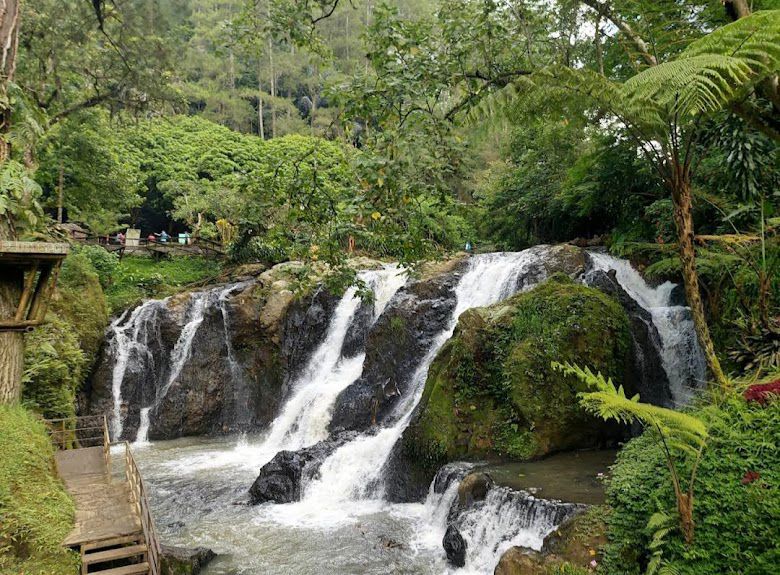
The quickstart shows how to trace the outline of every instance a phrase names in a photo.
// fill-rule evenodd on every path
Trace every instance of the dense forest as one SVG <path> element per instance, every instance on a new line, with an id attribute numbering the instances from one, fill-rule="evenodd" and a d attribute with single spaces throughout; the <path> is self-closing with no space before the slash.
<path id="1" fill-rule="evenodd" d="M 70 573 L 79 559 L 58 546 L 72 524 L 72 503 L 45 462 L 53 457 L 37 414 L 50 418 L 108 414 L 116 442 L 145 425 L 154 440 L 272 429 L 300 379 L 293 365 L 314 356 L 338 376 L 345 368 L 308 349 L 328 339 L 345 302 L 374 302 L 374 313 L 355 307 L 344 321 L 369 323 L 341 337 L 334 362 L 360 356 L 366 365 L 330 399 L 327 427 L 313 440 L 275 445 L 250 491 L 252 503 L 276 501 L 257 487 L 277 451 L 318 463 L 308 475 L 299 469 L 297 501 L 307 500 L 303 476 L 314 485 L 335 473 L 328 464 L 361 433 L 370 439 L 398 429 L 381 461 L 383 491 L 359 491 L 348 501 L 420 502 L 454 461 L 533 461 L 579 450 L 621 446 L 606 483 L 605 501 L 572 518 L 559 508 L 547 531 L 570 526 L 553 549 L 506 536 L 482 564 L 469 554 L 477 544 L 462 491 L 472 475 L 459 476 L 444 540 L 449 569 L 494 573 L 639 574 L 775 573 L 780 563 L 780 450 L 780 241 L 780 1 L 760 0 L 5 0 L 0 6 L 0 241 L 70 242 L 43 325 L 24 333 L 3 328 L 38 268 L 27 276 L 0 256 L 0 573 Z M 163 404 L 166 394 L 199 379 L 186 371 L 199 322 L 210 322 L 209 305 L 219 312 L 229 370 L 213 379 L 254 380 L 242 401 L 259 405 L 245 421 L 232 411 L 218 425 L 191 407 L 195 386 L 175 409 Z M 124 250 L 130 232 L 152 243 L 186 234 L 186 244 L 210 246 L 219 257 L 147 257 Z M 174 343 L 164 350 L 142 348 L 159 366 L 135 367 L 143 321 Z M 693 373 L 699 360 L 703 374 L 684 402 L 675 395 L 672 368 Z M 280 563 L 253 563 L 245 571 L 218 560 L 212 573 L 287 573 Z M 500 285 L 513 264 L 518 284 L 493 294 L 469 274 Z M 392 572 L 439 573 L 441 564 L 399 562 Z M 377 271 L 393 262 L 406 268 L 405 288 Z M 390 539 L 382 547 L 410 556 L 417 544 Z M 139 390 L 122 398 L 127 361 Z M 336 561 L 330 572 L 382 572 L 367 563 L 355 571 Z M 179 410 L 188 421 L 167 425 L 163 409 Z M 20 493 L 24 474 L 35 477 L 34 493 Z M 133 336 L 136 347 L 119 361 L 122 342 Z M 639 323 L 655 325 L 655 335 L 636 336 Z M 222 400 L 239 390 L 203 391 Z M 113 405 L 99 393 L 113 382 Z M 159 318 L 163 304 L 179 319 Z M 430 310 L 447 309 L 450 325 Z M 368 425 L 348 410 L 370 413 Z M 344 470 L 364 452 L 339 461 Z M 151 394 L 152 379 L 168 381 Z"/>

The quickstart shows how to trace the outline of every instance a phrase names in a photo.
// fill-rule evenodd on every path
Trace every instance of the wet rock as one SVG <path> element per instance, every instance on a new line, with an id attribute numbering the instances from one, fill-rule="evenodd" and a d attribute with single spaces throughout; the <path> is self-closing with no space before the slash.
<path id="1" fill-rule="evenodd" d="M 270 461 L 262 467 L 258 476 L 249 490 L 250 503 L 254 505 L 267 502 L 280 503 L 289 503 L 301 500 L 303 482 L 315 477 L 322 463 L 329 456 L 339 447 L 355 438 L 357 433 L 345 432 L 309 447 L 294 451 L 281 451 Z"/>
<path id="2" fill-rule="evenodd" d="M 416 465 L 427 466 L 432 480 L 435 467 L 449 461 L 499 456 L 520 459 L 536 458 L 560 450 L 599 446 L 625 436 L 625 430 L 587 414 L 579 407 L 576 397 L 582 387 L 578 380 L 553 371 L 550 362 L 565 360 L 597 369 L 622 384 L 626 365 L 630 358 L 630 333 L 628 316 L 619 304 L 598 290 L 584 286 L 562 274 L 556 274 L 540 285 L 492 306 L 468 310 L 461 315 L 453 337 L 442 347 L 430 368 L 418 410 L 402 439 L 407 458 Z M 579 269 L 578 253 L 561 261 Z"/>
<path id="3" fill-rule="evenodd" d="M 619 302 L 626 312 L 630 321 L 632 356 L 633 361 L 626 364 L 627 370 L 623 378 L 629 393 L 639 393 L 643 401 L 657 405 L 668 406 L 673 404 L 668 378 L 664 369 L 661 354 L 663 345 L 650 313 L 633 300 L 618 282 L 614 272 L 606 272 L 598 270 L 588 272 L 585 280 L 587 284 L 600 290 Z"/>
<path id="4" fill-rule="evenodd" d="M 464 567 L 467 549 L 467 543 L 462 536 L 457 527 L 453 525 L 449 525 L 446 531 L 442 543 L 448 560 L 454 567 Z"/>
<path id="5" fill-rule="evenodd" d="M 577 567 L 587 568 L 592 560 L 601 563 L 601 554 L 600 550 L 607 542 L 606 530 L 605 509 L 602 505 L 580 510 L 582 511 L 565 520 L 545 538 L 542 548 L 542 553 L 554 560 L 566 562 Z"/>
<path id="6" fill-rule="evenodd" d="M 494 571 L 494 575 L 546 575 L 547 571 L 547 567 L 545 559 L 542 555 L 532 550 L 516 546 L 507 550 L 502 556 Z"/>
<path id="7" fill-rule="evenodd" d="M 409 392 L 410 377 L 430 347 L 434 337 L 443 329 L 449 319 L 455 304 L 454 289 L 459 278 L 458 271 L 449 270 L 445 273 L 410 282 L 396 293 L 379 319 L 371 328 L 366 339 L 367 354 L 362 375 L 357 381 L 341 392 L 336 402 L 330 426 L 331 432 L 340 429 L 365 430 L 376 424 L 385 423 L 397 402 Z"/>
<path id="8" fill-rule="evenodd" d="M 204 547 L 189 548 L 161 545 L 161 575 L 198 575 L 201 571 L 216 555 L 212 550 Z"/>
<path id="9" fill-rule="evenodd" d="M 488 474 L 481 472 L 476 472 L 468 475 L 461 481 L 458 490 L 458 503 L 460 507 L 467 507 L 472 505 L 476 502 L 484 500 L 488 492 L 494 484 L 493 480 Z"/>
<path id="10" fill-rule="evenodd" d="M 182 293 L 167 299 L 146 303 L 139 318 L 138 345 L 131 346 L 122 385 L 122 434 L 117 439 L 135 439 L 139 425 L 141 408 L 155 405 L 150 413 L 149 439 L 167 439 L 182 436 L 252 430 L 264 427 L 274 419 L 287 392 L 287 385 L 303 367 L 312 350 L 324 339 L 330 318 L 339 298 L 319 287 L 298 298 L 293 293 L 293 279 L 289 274 L 297 269 L 293 263 L 285 263 L 260 273 L 258 277 L 239 284 L 231 291 L 223 293 L 228 286 L 218 286 L 204 290 Z M 113 409 L 112 386 L 118 351 L 116 341 L 108 339 L 92 377 L 87 412 L 95 414 L 111 413 Z M 179 373 L 172 376 L 173 350 L 184 329 L 202 303 L 203 318 L 192 339 L 189 356 Z M 132 312 L 126 312 L 123 322 L 131 321 Z"/>

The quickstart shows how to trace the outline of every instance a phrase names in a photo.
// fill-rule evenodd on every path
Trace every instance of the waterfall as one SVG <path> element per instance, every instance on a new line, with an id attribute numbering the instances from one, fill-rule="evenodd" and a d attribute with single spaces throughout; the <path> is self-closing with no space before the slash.
<path id="1" fill-rule="evenodd" d="M 676 285 L 668 281 L 655 288 L 650 287 L 638 271 L 631 266 L 630 262 L 599 252 L 589 252 L 594 268 L 606 272 L 615 270 L 617 280 L 630 297 L 649 313 L 661 339 L 662 347 L 660 353 L 663 366 L 668 378 L 675 405 L 684 405 L 689 401 L 696 388 L 701 386 L 706 377 L 706 362 L 697 340 L 689 308 L 672 304 L 671 297 Z"/>
<path id="2" fill-rule="evenodd" d="M 538 262 L 541 254 L 539 248 L 516 253 L 498 253 L 477 255 L 470 258 L 468 268 L 463 274 L 455 289 L 456 305 L 448 324 L 435 339 L 426 355 L 412 376 L 410 390 L 395 408 L 388 426 L 383 427 L 373 434 L 364 434 L 336 450 L 320 467 L 319 478 L 306 485 L 303 498 L 304 502 L 313 506 L 338 506 L 340 502 L 360 500 L 371 498 L 381 498 L 383 486 L 381 481 L 384 467 L 394 446 L 409 423 L 414 408 L 421 397 L 429 367 L 439 350 L 453 334 L 459 316 L 468 309 L 490 305 L 515 293 L 522 276 L 533 264 Z"/>
<path id="3" fill-rule="evenodd" d="M 113 360 L 111 379 L 112 385 L 113 407 L 111 421 L 111 432 L 115 440 L 120 439 L 124 431 L 123 396 L 123 386 L 130 374 L 138 376 L 138 389 L 134 389 L 140 406 L 139 423 L 135 441 L 142 443 L 147 442 L 151 416 L 174 384 L 192 354 L 193 341 L 209 309 L 215 305 L 219 306 L 224 322 L 227 359 L 234 376 L 238 367 L 234 357 L 228 331 L 226 300 L 234 291 L 246 286 L 247 281 L 226 286 L 190 294 L 184 324 L 172 349 L 168 350 L 160 330 L 160 322 L 168 311 L 170 298 L 147 301 L 137 307 L 130 313 L 126 312 L 112 322 L 109 328 L 109 352 Z M 155 387 L 152 401 L 145 401 L 146 388 L 149 383 Z"/>
<path id="4" fill-rule="evenodd" d="M 115 358 L 112 373 L 112 386 L 113 406 L 111 422 L 111 432 L 114 440 L 120 440 L 124 425 L 122 387 L 128 368 L 135 371 L 148 370 L 155 371 L 153 343 L 160 343 L 159 321 L 166 308 L 167 300 L 150 300 L 135 308 L 129 316 L 127 311 L 112 322 L 109 328 L 110 354 Z"/>
<path id="5" fill-rule="evenodd" d="M 466 564 L 462 573 L 490 573 L 494 569 L 503 553 L 511 547 L 518 546 L 540 550 L 545 537 L 578 509 L 578 505 L 538 499 L 523 491 L 516 491 L 503 487 L 492 487 L 484 501 L 478 502 L 458 514 L 454 522 L 467 543 Z"/>
<path id="6" fill-rule="evenodd" d="M 334 403 L 339 393 L 361 376 L 365 356 L 364 352 L 350 358 L 345 358 L 343 352 L 349 329 L 362 302 L 354 286 L 346 291 L 333 313 L 325 339 L 311 356 L 301 374 L 291 386 L 292 394 L 274 421 L 260 449 L 263 464 L 281 450 L 294 450 L 311 445 L 328 437 L 328 426 Z M 378 319 L 394 294 L 406 281 L 406 275 L 396 265 L 388 265 L 382 270 L 361 272 L 358 277 L 371 288 L 374 296 L 372 323 Z M 258 464 L 259 458 L 252 463 Z"/>

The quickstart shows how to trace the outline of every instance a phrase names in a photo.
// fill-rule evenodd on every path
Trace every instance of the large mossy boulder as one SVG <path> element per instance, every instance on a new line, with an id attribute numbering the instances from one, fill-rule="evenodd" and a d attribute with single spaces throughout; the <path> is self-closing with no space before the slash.
<path id="1" fill-rule="evenodd" d="M 442 349 L 431 366 L 422 399 L 414 422 L 404 437 L 404 450 L 410 457 L 434 466 L 451 460 L 500 456 L 521 459 L 536 458 L 561 450 L 599 445 L 622 432 L 587 414 L 579 407 L 576 394 L 583 389 L 578 381 L 551 370 L 551 361 L 578 363 L 609 375 L 620 383 L 630 358 L 629 320 L 621 306 L 602 292 L 574 282 L 567 276 L 556 274 L 543 284 L 491 307 L 470 310 L 461 315 L 454 336 Z"/>

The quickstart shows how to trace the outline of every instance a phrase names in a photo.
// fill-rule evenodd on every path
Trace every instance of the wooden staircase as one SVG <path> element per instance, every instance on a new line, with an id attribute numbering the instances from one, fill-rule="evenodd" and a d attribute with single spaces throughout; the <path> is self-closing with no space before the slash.
<path id="1" fill-rule="evenodd" d="M 60 449 L 55 456 L 58 473 L 76 502 L 76 519 L 74 528 L 62 544 L 80 551 L 81 560 L 81 575 L 160 575 L 159 559 L 160 549 L 152 516 L 149 509 L 144 483 L 128 443 L 124 441 L 124 456 L 121 460 L 124 474 L 120 479 L 113 477 L 110 441 L 105 417 L 101 416 L 102 425 L 96 425 L 93 417 L 86 417 L 47 421 L 54 443 Z"/>

